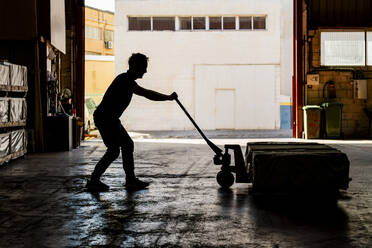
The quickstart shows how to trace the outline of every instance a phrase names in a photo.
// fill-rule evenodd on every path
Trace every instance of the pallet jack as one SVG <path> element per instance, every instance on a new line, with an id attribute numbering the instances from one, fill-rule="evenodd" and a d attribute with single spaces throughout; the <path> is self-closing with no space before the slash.
<path id="1" fill-rule="evenodd" d="M 251 182 L 248 174 L 246 171 L 245 166 L 244 159 L 240 145 L 234 144 L 228 144 L 224 146 L 225 152 L 216 145 L 208 139 L 196 123 L 182 104 L 177 97 L 175 100 L 180 107 L 209 146 L 215 153 L 213 160 L 215 165 L 221 165 L 221 171 L 217 174 L 216 178 L 219 185 L 223 188 L 228 188 L 234 184 L 234 181 L 238 183 L 247 183 Z M 229 153 L 229 149 L 234 150 L 234 156 L 235 166 L 231 166 L 231 156 Z M 235 179 L 232 173 L 236 173 L 236 181 Z"/>
<path id="2" fill-rule="evenodd" d="M 176 101 L 209 146 L 215 153 L 213 160 L 215 165 L 221 165 L 221 171 L 219 171 L 216 177 L 218 184 L 223 188 L 228 188 L 235 183 L 252 183 L 252 191 L 258 193 L 263 193 L 296 194 L 300 192 L 331 192 L 332 194 L 340 189 L 347 190 L 350 181 L 349 174 L 350 163 L 346 154 L 330 146 L 313 142 L 254 142 L 248 143 L 246 153 L 244 159 L 240 145 L 234 144 L 224 144 L 224 151 L 217 146 L 207 138 L 178 99 Z M 231 156 L 228 151 L 233 149 L 235 165 L 231 165 Z M 232 173 L 235 173 L 235 179 Z"/>

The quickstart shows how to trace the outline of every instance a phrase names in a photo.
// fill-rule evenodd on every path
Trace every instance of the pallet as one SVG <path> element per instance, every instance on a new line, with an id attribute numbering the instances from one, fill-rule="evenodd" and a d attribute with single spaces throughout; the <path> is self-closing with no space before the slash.
<path id="1" fill-rule="evenodd" d="M 0 123 L 0 128 L 13 127 L 24 127 L 26 126 L 26 122 L 7 122 L 5 123 Z"/>
<path id="2" fill-rule="evenodd" d="M 28 92 L 28 86 L 16 86 L 4 85 L 0 85 L 0 91 L 9 92 Z"/>
<path id="3" fill-rule="evenodd" d="M 7 156 L 0 158 L 0 166 L 3 165 L 13 159 L 15 159 L 23 156 L 27 153 L 27 149 L 24 149 L 24 150 L 17 152 L 9 154 Z"/>

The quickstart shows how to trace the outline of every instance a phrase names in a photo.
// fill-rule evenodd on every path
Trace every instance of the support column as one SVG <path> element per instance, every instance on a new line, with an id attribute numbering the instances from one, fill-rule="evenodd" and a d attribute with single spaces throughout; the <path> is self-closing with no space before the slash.
<path id="1" fill-rule="evenodd" d="M 293 100 L 293 109 L 292 107 L 293 115 L 293 138 L 301 138 L 302 136 L 303 125 L 302 124 L 302 110 L 303 102 L 302 104 L 303 95 L 302 97 L 303 79 L 303 62 L 302 55 L 303 57 L 302 49 L 303 17 L 303 0 L 294 0 L 294 53 L 294 65 L 293 88 L 292 90 L 293 94 L 292 98 Z"/>

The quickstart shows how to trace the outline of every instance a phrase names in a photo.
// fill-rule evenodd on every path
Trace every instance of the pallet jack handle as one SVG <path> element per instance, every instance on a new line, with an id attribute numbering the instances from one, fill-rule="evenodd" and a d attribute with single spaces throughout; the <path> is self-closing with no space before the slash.
<path id="1" fill-rule="evenodd" d="M 189 114 L 187 111 L 178 99 L 177 97 L 176 99 L 175 99 L 178 104 L 185 113 L 190 120 L 193 124 L 200 134 L 204 139 L 206 142 L 210 147 L 216 154 L 217 155 L 222 155 L 222 150 L 207 138 L 201 130 L 193 119 Z"/>

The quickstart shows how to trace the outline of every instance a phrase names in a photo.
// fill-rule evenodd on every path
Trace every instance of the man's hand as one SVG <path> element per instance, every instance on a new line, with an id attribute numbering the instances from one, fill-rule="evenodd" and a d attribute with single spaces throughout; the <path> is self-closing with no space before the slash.
<path id="1" fill-rule="evenodd" d="M 174 100 L 178 98 L 178 96 L 176 92 L 174 92 L 170 95 L 169 96 L 170 100 Z"/>

